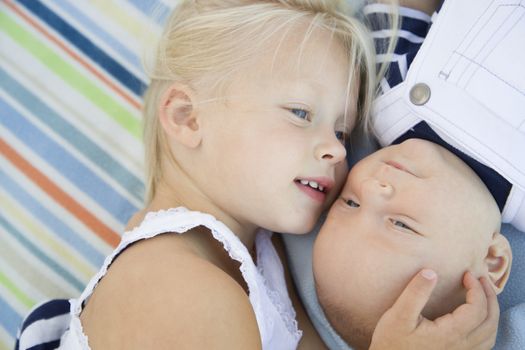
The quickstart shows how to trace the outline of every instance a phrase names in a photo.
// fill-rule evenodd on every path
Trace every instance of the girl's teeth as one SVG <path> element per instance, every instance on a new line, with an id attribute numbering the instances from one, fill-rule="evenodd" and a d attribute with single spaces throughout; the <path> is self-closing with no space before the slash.
<path id="1" fill-rule="evenodd" d="M 300 180 L 300 183 L 303 185 L 308 186 L 312 188 L 317 189 L 322 192 L 324 191 L 324 187 L 318 184 L 317 182 L 313 181 L 304 180 Z"/>

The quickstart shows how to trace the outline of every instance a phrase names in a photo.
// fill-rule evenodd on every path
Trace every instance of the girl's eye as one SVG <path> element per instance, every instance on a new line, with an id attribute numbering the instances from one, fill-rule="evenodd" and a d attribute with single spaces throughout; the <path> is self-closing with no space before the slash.
<path id="1" fill-rule="evenodd" d="M 349 206 L 355 208 L 359 208 L 360 206 L 360 204 L 351 199 L 347 199 L 349 200 L 345 200 L 345 203 Z"/>
<path id="2" fill-rule="evenodd" d="M 289 109 L 292 113 L 300 119 L 307 120 L 309 121 L 310 119 L 310 112 L 306 110 L 298 108 L 293 108 Z"/>
<path id="3" fill-rule="evenodd" d="M 403 229 L 412 231 L 413 232 L 417 232 L 414 230 L 410 227 L 401 221 L 393 219 L 391 219 L 391 221 L 393 225 Z"/>
<path id="4" fill-rule="evenodd" d="M 341 141 L 342 141 L 342 142 L 346 140 L 346 133 L 342 131 L 336 131 L 335 134 L 336 138 Z"/>

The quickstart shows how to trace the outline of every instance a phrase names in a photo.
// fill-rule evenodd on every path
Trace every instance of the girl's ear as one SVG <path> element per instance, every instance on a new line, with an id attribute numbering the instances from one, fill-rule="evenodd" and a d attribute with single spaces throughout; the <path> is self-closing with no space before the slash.
<path id="1" fill-rule="evenodd" d="M 502 292 L 510 274 L 512 259 L 512 253 L 510 245 L 507 239 L 499 232 L 495 232 L 492 237 L 492 241 L 489 247 L 485 261 L 488 271 L 489 281 L 492 285 L 497 295 Z"/>
<path id="2" fill-rule="evenodd" d="M 195 97 L 192 89 L 186 85 L 178 83 L 174 83 L 166 90 L 161 98 L 159 105 L 159 116 L 161 124 L 168 137 L 183 145 L 190 148 L 194 148 L 200 145 L 202 136 L 201 129 L 196 109 L 194 106 L 195 101 Z"/>

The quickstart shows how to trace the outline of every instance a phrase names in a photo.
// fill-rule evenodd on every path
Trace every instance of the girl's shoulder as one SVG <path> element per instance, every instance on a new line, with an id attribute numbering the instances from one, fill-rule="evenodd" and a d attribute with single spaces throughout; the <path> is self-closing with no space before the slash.
<path id="1" fill-rule="evenodd" d="M 183 235 L 164 234 L 148 239 L 138 241 L 129 247 L 115 260 L 107 274 L 100 282 L 85 308 L 81 317 L 84 329 L 91 343 L 99 340 L 100 348 L 106 348 L 115 341 L 128 343 L 120 345 L 124 348 L 147 348 L 154 343 L 156 348 L 171 347 L 178 345 L 190 348 L 216 347 L 223 341 L 227 344 L 239 344 L 239 348 L 257 348 L 260 341 L 256 319 L 245 289 L 229 272 L 229 268 L 213 250 L 200 246 L 203 242 L 190 238 L 206 234 L 202 228 L 192 228 Z M 207 343 L 207 337 L 201 337 L 204 333 L 214 340 L 213 344 Z M 100 316 L 96 310 L 103 310 L 104 317 Z M 234 331 L 242 328 L 243 332 Z"/>
<path id="2" fill-rule="evenodd" d="M 196 259 L 200 258 L 216 266 L 230 275 L 242 285 L 244 281 L 239 270 L 240 263 L 247 264 L 255 271 L 252 258 L 246 248 L 235 234 L 225 225 L 210 214 L 189 210 L 183 207 L 148 212 L 144 210 L 137 213 L 131 218 L 127 226 L 128 227 L 116 252 L 120 256 L 119 250 L 129 249 L 129 246 L 140 244 L 143 249 L 153 250 L 158 255 L 164 249 L 166 254 L 170 254 L 170 258 L 180 259 L 190 256 Z M 159 240 L 164 242 L 158 245 Z"/>

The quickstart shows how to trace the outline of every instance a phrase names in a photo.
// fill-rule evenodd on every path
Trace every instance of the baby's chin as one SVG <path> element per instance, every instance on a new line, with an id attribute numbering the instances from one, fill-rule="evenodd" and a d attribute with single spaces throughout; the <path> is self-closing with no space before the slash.
<path id="1" fill-rule="evenodd" d="M 459 284 L 454 283 L 455 287 L 446 286 L 438 283 L 431 298 L 422 312 L 423 316 L 428 319 L 433 320 L 452 312 L 466 301 L 466 290 Z"/>
<path id="2" fill-rule="evenodd" d="M 378 320 L 370 320 L 370 313 L 362 313 L 358 310 L 345 308 L 344 306 L 338 305 L 328 298 L 318 293 L 319 301 L 322 308 L 328 320 L 334 329 L 349 346 L 356 350 L 368 349 L 371 341 L 372 335 Z"/>
<path id="3" fill-rule="evenodd" d="M 373 335 L 374 330 L 381 316 L 386 312 L 388 308 L 381 310 L 365 310 L 357 303 L 352 303 L 352 305 L 340 305 L 319 293 L 319 301 L 329 322 L 339 335 L 355 350 L 368 349 Z M 422 314 L 427 319 L 434 320 L 446 314 L 454 311 L 457 307 L 465 302 L 465 292 L 463 287 L 451 288 L 449 284 L 441 287 L 437 287 Z"/>

